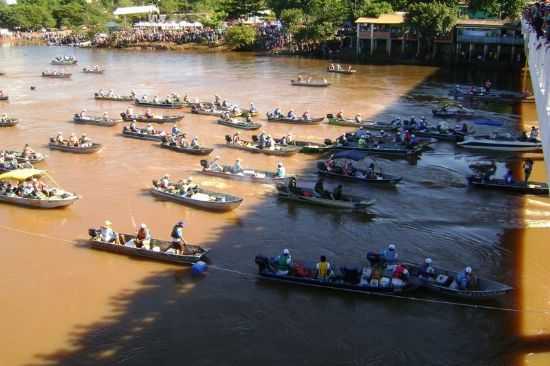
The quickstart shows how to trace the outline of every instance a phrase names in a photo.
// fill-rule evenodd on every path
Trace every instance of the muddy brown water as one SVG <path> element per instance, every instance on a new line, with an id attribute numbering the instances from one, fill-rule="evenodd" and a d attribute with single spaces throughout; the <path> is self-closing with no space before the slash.
<path id="1" fill-rule="evenodd" d="M 524 77 L 476 72 L 445 72 L 435 68 L 407 66 L 360 66 L 353 76 L 324 74 L 324 61 L 284 58 L 257 57 L 245 54 L 202 54 L 5 46 L 0 49 L 1 87 L 10 93 L 10 102 L 0 102 L 0 110 L 21 119 L 19 127 L 0 130 L 0 148 L 21 148 L 26 142 L 49 158 L 37 167 L 46 169 L 58 185 L 83 196 L 75 205 L 63 210 L 33 210 L 2 204 L 0 208 L 1 257 L 0 365 L 192 364 L 197 365 L 278 365 L 460 365 L 549 364 L 549 316 L 539 311 L 549 309 L 548 229 L 550 200 L 545 197 L 523 197 L 466 188 L 467 163 L 485 157 L 441 142 L 415 162 L 375 158 L 386 172 L 404 176 L 396 191 L 346 183 L 345 191 L 376 199 L 373 218 L 292 204 L 277 199 L 271 186 L 221 180 L 196 174 L 200 158 L 160 149 L 155 143 L 122 138 L 119 127 L 78 126 L 70 122 L 72 114 L 86 108 L 90 113 L 118 115 L 128 104 L 95 101 L 92 94 L 102 87 L 123 94 L 133 89 L 139 94 L 165 95 L 173 91 L 211 101 L 216 93 L 244 107 L 253 101 L 260 111 L 293 108 L 299 113 L 307 109 L 315 116 L 342 110 L 378 120 L 424 115 L 429 118 L 435 102 L 424 100 L 423 94 L 444 97 L 453 84 L 495 79 L 496 88 L 519 90 L 529 83 Z M 489 306 L 525 309 L 521 314 L 399 299 L 375 298 L 264 284 L 253 279 L 255 254 L 275 255 L 287 246 L 296 258 L 313 259 L 324 253 L 335 265 L 359 263 L 369 250 L 380 250 L 390 243 L 396 243 L 400 257 L 419 262 L 429 255 L 440 266 L 458 270 L 470 264 L 478 274 L 516 286 L 519 290 Z M 168 239 L 171 227 L 177 220 L 185 220 L 187 240 L 211 248 L 211 269 L 203 279 L 192 278 L 189 269 L 95 251 L 86 246 L 87 229 L 109 219 L 120 232 L 133 232 L 139 223 L 147 223 L 155 237 Z M 223 148 L 224 136 L 234 130 L 215 124 L 215 118 L 186 113 L 179 127 L 206 145 L 215 146 L 214 154 L 229 164 L 241 157 L 243 166 L 272 171 L 279 160 L 306 185 L 314 185 L 318 156 L 301 154 L 288 158 L 269 157 Z M 218 215 L 155 199 L 147 191 L 151 181 L 166 173 L 177 179 L 189 176 L 207 188 L 245 197 L 243 205 L 233 212 Z M 106 146 L 98 154 L 82 156 L 47 150 L 47 139 L 58 131 L 84 133 Z M 536 123 L 535 105 L 509 106 L 475 105 L 483 116 L 502 120 L 504 129 L 516 129 Z M 265 122 L 262 115 L 257 118 L 274 137 L 290 132 L 297 138 L 319 142 L 351 130 L 330 126 L 292 126 Z M 333 85 L 324 89 L 291 87 L 288 81 L 299 73 L 327 78 Z M 50 59 L 59 54 L 74 54 L 80 61 L 78 67 L 49 67 Z M 40 78 L 41 71 L 55 68 L 73 72 L 71 81 Z M 82 74 L 81 67 L 96 64 L 106 65 L 105 75 Z M 533 179 L 543 181 L 547 178 L 541 161 L 536 163 Z M 521 162 L 499 163 L 499 175 L 507 165 L 519 171 Z"/>

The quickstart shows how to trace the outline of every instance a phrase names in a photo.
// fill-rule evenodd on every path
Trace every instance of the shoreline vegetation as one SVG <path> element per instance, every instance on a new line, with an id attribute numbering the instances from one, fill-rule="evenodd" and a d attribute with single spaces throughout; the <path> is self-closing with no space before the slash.
<path id="1" fill-rule="evenodd" d="M 418 0 L 222 0 L 167 0 L 160 2 L 159 14 L 154 13 L 114 17 L 113 10 L 118 7 L 140 5 L 140 1 L 100 0 L 89 3 L 83 0 L 21 0 L 15 5 L 0 4 L 0 27 L 15 30 L 15 36 L 3 38 L 13 43 L 23 43 L 41 40 L 50 45 L 74 45 L 99 48 L 214 52 L 234 50 L 255 52 L 263 54 L 298 56 L 347 62 L 374 64 L 379 63 L 432 65 L 449 66 L 454 63 L 451 56 L 453 45 L 443 45 L 436 40 L 451 37 L 458 20 L 476 16 L 517 22 L 527 0 L 440 0 L 433 2 Z M 396 11 L 404 12 L 404 22 L 398 32 L 407 35 L 407 55 L 359 54 L 355 21 L 363 16 L 371 19 Z M 385 24 L 377 24 L 371 31 L 391 34 L 388 42 L 393 42 L 395 29 Z M 361 39 L 361 49 L 374 46 Z M 493 66 L 499 61 L 486 63 Z M 184 26 L 178 25 L 183 21 L 188 23 Z"/>

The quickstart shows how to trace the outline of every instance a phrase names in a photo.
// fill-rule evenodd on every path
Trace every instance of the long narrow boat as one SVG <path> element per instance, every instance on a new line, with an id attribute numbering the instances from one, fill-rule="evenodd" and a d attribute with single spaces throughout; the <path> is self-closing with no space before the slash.
<path id="1" fill-rule="evenodd" d="M 267 117 L 268 122 L 272 122 L 292 124 L 309 125 L 317 125 L 321 124 L 324 119 L 324 117 L 320 117 L 304 119 L 303 117 L 292 118 L 282 117 L 274 117 L 269 113 L 268 112 Z"/>
<path id="2" fill-rule="evenodd" d="M 46 156 L 42 154 L 37 152 L 33 152 L 32 154 L 25 156 L 23 156 L 22 152 L 18 151 L 8 150 L 3 150 L 6 155 L 14 156 L 19 162 L 28 162 L 33 164 L 41 162 L 45 160 Z"/>
<path id="3" fill-rule="evenodd" d="M 190 195 L 186 194 L 182 194 L 161 188 L 154 184 L 150 191 L 154 196 L 173 201 L 186 205 L 211 211 L 222 212 L 226 212 L 231 211 L 240 206 L 243 200 L 242 198 L 222 193 L 208 191 L 198 188 Z"/>
<path id="4" fill-rule="evenodd" d="M 222 117 L 225 113 L 229 113 L 231 117 L 238 117 L 242 115 L 242 112 L 238 113 L 233 113 L 229 111 L 224 110 L 215 108 L 211 109 L 206 109 L 193 106 L 190 112 L 194 114 L 205 115 L 209 116 Z"/>
<path id="5" fill-rule="evenodd" d="M 182 115 L 171 115 L 155 116 L 139 115 L 133 114 L 135 115 L 129 115 L 124 112 L 120 114 L 124 121 L 131 121 L 151 123 L 174 123 L 183 119 L 185 117 Z"/>
<path id="6" fill-rule="evenodd" d="M 164 102 L 144 101 L 139 99 L 135 99 L 135 104 L 138 106 L 153 108 L 177 109 L 183 108 L 184 106 L 183 102 L 176 101 L 170 102 L 169 102 L 164 101 Z"/>
<path id="7" fill-rule="evenodd" d="M 444 118 L 471 118 L 475 117 L 474 111 L 461 107 L 443 107 L 441 108 L 432 110 L 432 114 L 437 117 Z"/>
<path id="8" fill-rule="evenodd" d="M 68 79 L 70 78 L 72 74 L 70 73 L 49 72 L 48 72 L 42 72 L 42 77 L 53 78 L 64 79 Z"/>
<path id="9" fill-rule="evenodd" d="M 201 165 L 203 169 L 199 171 L 201 174 L 220 178 L 237 180 L 244 181 L 255 182 L 253 183 L 271 184 L 279 182 L 285 182 L 289 177 L 278 177 L 275 173 L 271 172 L 254 170 L 255 169 L 245 169 L 235 174 L 230 166 L 225 166 L 220 170 L 213 170 L 209 169 L 207 160 L 201 160 Z"/>
<path id="10" fill-rule="evenodd" d="M 457 146 L 468 149 L 501 152 L 537 152 L 542 150 L 542 144 L 538 141 L 523 140 L 515 138 L 498 137 L 496 138 L 472 137 L 466 137 L 463 142 L 458 142 Z"/>
<path id="11" fill-rule="evenodd" d="M 140 129 L 136 131 L 131 130 L 128 126 L 124 126 L 123 130 L 122 131 L 122 136 L 129 138 L 140 139 L 138 140 L 157 141 L 162 141 L 166 137 L 166 133 L 163 131 L 161 131 L 157 133 L 151 134 L 147 133 L 145 129 Z"/>
<path id="12" fill-rule="evenodd" d="M 95 229 L 89 229 L 89 233 L 90 237 L 89 242 L 92 248 L 129 256 L 177 264 L 192 264 L 201 260 L 209 253 L 210 249 L 194 245 L 186 245 L 182 254 L 171 253 L 165 252 L 172 244 L 168 241 L 164 241 L 155 239 L 151 239 L 151 247 L 158 247 L 160 250 L 150 250 L 143 248 L 138 248 L 122 244 L 108 243 L 100 240 L 99 234 L 99 230 Z M 123 243 L 127 243 L 131 240 L 135 239 L 135 235 L 127 234 L 118 234 L 123 239 Z"/>
<path id="13" fill-rule="evenodd" d="M 80 154 L 89 154 L 97 152 L 101 149 L 103 145 L 98 143 L 93 143 L 88 146 L 72 146 L 61 144 L 51 141 L 48 145 L 50 149 L 65 152 Z"/>
<path id="14" fill-rule="evenodd" d="M 383 286 L 382 281 L 362 281 L 362 271 L 348 269 L 344 267 L 338 270 L 333 269 L 335 275 L 326 280 L 322 280 L 315 277 L 316 270 L 314 265 L 308 265 L 302 262 L 294 261 L 293 267 L 289 273 L 284 275 L 277 273 L 276 266 L 273 259 L 260 255 L 255 257 L 255 262 L 258 267 L 258 274 L 260 279 L 300 286 L 330 289 L 345 292 L 368 294 L 376 294 L 380 293 L 393 294 L 400 294 L 412 291 L 416 289 L 418 285 L 409 281 L 398 280 L 387 277 Z M 348 275 L 352 272 L 357 273 L 354 275 Z M 353 283 L 349 281 L 353 279 Z M 369 270 L 365 268 L 365 271 Z"/>
<path id="15" fill-rule="evenodd" d="M 12 164 L 14 163 L 4 162 L 0 163 L 0 173 L 4 173 L 20 169 L 33 169 L 33 167 L 31 163 L 30 162 L 22 161 L 23 162 L 17 161 L 16 165 Z"/>
<path id="16" fill-rule="evenodd" d="M 262 125 L 258 123 L 250 122 L 245 121 L 247 120 L 233 119 L 228 120 L 220 118 L 217 121 L 218 124 L 230 127 L 246 130 L 256 130 L 262 127 Z"/>
<path id="17" fill-rule="evenodd" d="M 403 179 L 400 177 L 382 173 L 376 173 L 374 177 L 370 176 L 359 170 L 360 175 L 357 174 L 353 175 L 347 175 L 339 173 L 332 171 L 327 171 L 325 166 L 322 162 L 318 166 L 318 174 L 332 178 L 345 180 L 376 185 L 391 186 L 395 186 Z"/>
<path id="18" fill-rule="evenodd" d="M 405 147 L 405 146 L 397 144 L 389 144 L 374 146 L 370 146 L 354 144 L 335 144 L 331 145 L 331 149 L 340 150 L 351 150 L 364 151 L 370 153 L 374 155 L 389 156 L 402 156 L 406 157 L 419 155 L 423 151 L 424 146 Z"/>
<path id="19" fill-rule="evenodd" d="M 79 196 L 55 187 L 49 195 L 42 195 L 39 197 L 27 197 L 19 196 L 13 193 L 7 194 L 6 193 L 0 194 L 0 202 L 3 202 L 27 207 L 48 209 L 65 207 L 71 205 L 79 199 Z M 0 181 L 14 181 L 21 182 L 33 177 L 40 177 L 46 174 L 45 171 L 33 169 L 21 169 L 8 172 L 0 175 Z"/>
<path id="20" fill-rule="evenodd" d="M 50 63 L 52 64 L 50 65 L 63 66 L 68 66 L 77 64 L 78 62 L 76 59 L 72 58 L 70 59 L 53 59 Z"/>
<path id="21" fill-rule="evenodd" d="M 197 155 L 201 156 L 208 155 L 214 150 L 213 148 L 199 147 L 189 147 L 191 146 L 185 147 L 183 146 L 170 143 L 163 142 L 160 144 L 161 148 L 162 148 L 174 151 L 176 152 L 189 154 L 193 155 Z"/>
<path id="22" fill-rule="evenodd" d="M 357 70 L 353 69 L 349 70 L 341 69 L 340 70 L 336 69 L 327 68 L 327 72 L 331 73 L 348 74 L 348 75 L 353 74 L 357 72 Z"/>
<path id="23" fill-rule="evenodd" d="M 103 74 L 105 70 L 103 69 L 97 69 L 83 68 L 82 71 L 83 73 L 88 74 Z"/>
<path id="24" fill-rule="evenodd" d="M 459 131 L 453 129 L 439 130 L 436 128 L 428 128 L 426 129 L 414 130 L 414 134 L 418 137 L 423 137 L 434 138 L 441 141 L 455 142 L 459 142 L 464 140 L 465 134 Z"/>
<path id="25" fill-rule="evenodd" d="M 455 280 L 459 272 L 434 267 L 436 275 L 432 278 L 421 276 L 420 266 L 412 263 L 405 263 L 410 275 L 411 282 L 419 286 L 424 287 L 429 290 L 437 293 L 453 297 L 465 299 L 480 300 L 493 299 L 506 294 L 513 290 L 510 286 L 494 281 L 483 278 L 478 278 L 476 289 L 469 289 L 463 290 L 457 287 Z"/>
<path id="26" fill-rule="evenodd" d="M 102 95 L 99 93 L 94 93 L 94 99 L 98 100 L 109 101 L 129 102 L 131 102 L 135 100 L 135 96 L 114 96 Z"/>
<path id="27" fill-rule="evenodd" d="M 235 143 L 227 142 L 227 137 L 231 137 L 226 135 L 226 142 L 225 147 L 246 151 L 254 153 L 262 153 L 266 155 L 281 156 L 290 156 L 294 155 L 300 151 L 301 147 L 275 145 L 275 149 L 264 148 L 260 148 L 258 144 L 251 142 L 243 141 L 240 143 Z"/>
<path id="28" fill-rule="evenodd" d="M 295 80 L 291 80 L 291 85 L 294 86 L 313 87 L 318 87 L 316 88 L 322 87 L 326 87 L 330 86 L 330 83 L 326 82 L 310 81 L 309 83 L 307 80 L 301 81 Z"/>
<path id="29" fill-rule="evenodd" d="M 472 175 L 467 178 L 469 184 L 474 187 L 494 190 L 505 191 L 523 194 L 544 195 L 548 195 L 550 192 L 548 184 L 539 182 L 516 182 L 508 183 L 503 179 L 498 179 L 492 178 L 487 180 L 475 175 Z"/>
<path id="30" fill-rule="evenodd" d="M 319 198 L 316 193 L 312 189 L 301 187 L 297 187 L 295 192 L 292 192 L 287 185 L 278 183 L 276 186 L 279 197 L 283 199 L 319 206 L 335 209 L 351 210 L 352 211 L 366 213 L 368 208 L 373 205 L 376 201 L 349 195 L 342 195 L 340 199 Z"/>
<path id="31" fill-rule="evenodd" d="M 0 101 L 5 101 L 9 100 L 9 96 L 7 95 L 1 95 L 0 97 Z"/>
<path id="32" fill-rule="evenodd" d="M 73 122 L 79 124 L 83 124 L 99 126 L 106 127 L 111 127 L 115 126 L 123 121 L 119 119 L 106 118 L 101 116 L 81 116 L 78 114 L 74 114 L 73 118 Z"/>
<path id="33" fill-rule="evenodd" d="M 355 119 L 344 119 L 336 118 L 331 114 L 327 114 L 328 124 L 337 126 L 348 127 L 362 128 L 370 130 L 385 131 L 396 131 L 399 129 L 399 125 L 389 122 L 385 122 L 365 120 L 358 123 Z"/>
<path id="34" fill-rule="evenodd" d="M 11 127 L 16 126 L 19 122 L 20 121 L 16 118 L 8 118 L 4 120 L 0 120 L 0 127 Z"/>

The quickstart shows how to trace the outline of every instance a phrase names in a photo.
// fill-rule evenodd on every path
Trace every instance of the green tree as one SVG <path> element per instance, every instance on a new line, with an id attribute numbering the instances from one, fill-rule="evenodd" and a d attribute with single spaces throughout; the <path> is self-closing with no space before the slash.
<path id="1" fill-rule="evenodd" d="M 386 1 L 382 0 L 362 0 L 358 1 L 354 1 L 351 5 L 351 12 L 353 20 L 357 19 L 359 17 L 377 17 L 383 14 L 389 13 L 393 12 L 392 4 Z"/>
<path id="2" fill-rule="evenodd" d="M 227 43 L 232 47 L 236 49 L 243 50 L 251 49 L 254 45 L 256 41 L 256 31 L 253 27 L 245 25 L 237 25 L 229 28 L 226 33 L 225 38 Z"/>
<path id="3" fill-rule="evenodd" d="M 302 9 L 293 8 L 289 9 L 284 9 L 280 15 L 280 19 L 284 25 L 286 30 L 291 34 L 295 34 L 303 27 L 305 20 L 305 15 Z"/>
<path id="4" fill-rule="evenodd" d="M 406 25 L 411 29 L 416 31 L 419 44 L 419 53 L 422 46 L 422 41 L 426 44 L 428 51 L 431 51 L 433 44 L 433 37 L 440 36 L 449 33 L 453 28 L 456 23 L 458 16 L 456 8 L 448 6 L 439 2 L 433 3 L 418 3 L 410 6 L 406 18 Z"/>
<path id="5" fill-rule="evenodd" d="M 471 9 L 484 12 L 491 16 L 495 16 L 501 18 L 510 18 L 515 19 L 519 17 L 523 8 L 526 6 L 527 2 L 526 0 L 471 0 L 469 5 Z"/>
<path id="6" fill-rule="evenodd" d="M 247 17 L 259 15 L 260 11 L 264 10 L 266 6 L 264 0 L 226 0 L 224 5 L 227 15 L 232 19 L 237 19 L 243 17 Z"/>

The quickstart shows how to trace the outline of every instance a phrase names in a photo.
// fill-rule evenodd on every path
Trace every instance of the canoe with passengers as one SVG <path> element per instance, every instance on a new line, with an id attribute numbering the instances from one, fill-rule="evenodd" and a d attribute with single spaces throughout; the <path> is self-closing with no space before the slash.
<path id="1" fill-rule="evenodd" d="M 335 209 L 348 210 L 356 212 L 367 213 L 368 208 L 376 202 L 373 200 L 355 196 L 343 194 L 337 199 L 328 196 L 324 197 L 319 196 L 313 189 L 302 187 L 289 188 L 289 185 L 278 183 L 276 187 L 280 198 L 292 201 Z"/>
<path id="2" fill-rule="evenodd" d="M 71 73 L 52 72 L 42 72 L 42 77 L 50 78 L 67 79 L 71 78 Z"/>
<path id="3" fill-rule="evenodd" d="M 55 59 L 51 61 L 51 65 L 62 66 L 68 66 L 75 65 L 79 62 L 75 59 L 59 60 Z"/>
<path id="4" fill-rule="evenodd" d="M 191 113 L 196 114 L 209 116 L 222 117 L 224 114 L 229 113 L 230 117 L 238 117 L 242 115 L 242 112 L 240 112 L 234 113 L 230 111 L 226 111 L 222 109 L 212 108 L 201 108 L 196 106 L 192 106 Z"/>
<path id="5" fill-rule="evenodd" d="M 82 116 L 79 114 L 73 114 L 73 122 L 79 124 L 83 124 L 99 126 L 106 127 L 111 127 L 115 126 L 123 120 L 100 116 Z"/>
<path id="6" fill-rule="evenodd" d="M 138 129 L 132 130 L 129 126 L 124 126 L 122 132 L 122 136 L 129 138 L 140 139 L 138 140 L 155 141 L 163 141 L 167 134 L 163 131 L 154 131 L 153 133 L 149 133 L 146 129 Z"/>
<path id="7" fill-rule="evenodd" d="M 151 193 L 156 197 L 172 201 L 186 205 L 210 211 L 221 212 L 226 212 L 231 211 L 239 207 L 243 201 L 243 199 L 239 197 L 227 194 L 203 190 L 202 188 L 198 187 L 189 192 L 183 194 L 174 189 L 173 190 L 161 188 L 155 180 L 151 189 Z"/>
<path id="8" fill-rule="evenodd" d="M 249 122 L 245 120 L 241 119 L 232 118 L 228 120 L 226 119 L 221 118 L 217 120 L 218 124 L 230 127 L 246 130 L 256 130 L 262 127 L 262 125 L 258 123 L 253 122 Z"/>
<path id="9" fill-rule="evenodd" d="M 0 119 L 0 127 L 11 127 L 16 126 L 19 122 L 20 121 L 16 118 L 8 118 L 4 119 Z"/>
<path id="10" fill-rule="evenodd" d="M 280 273 L 277 269 L 276 258 L 271 258 L 261 255 L 255 256 L 255 262 L 258 267 L 258 277 L 262 280 L 267 280 L 280 283 L 300 286 L 336 290 L 340 292 L 354 293 L 367 295 L 386 294 L 401 294 L 410 292 L 415 290 L 418 286 L 410 281 L 388 277 L 382 277 L 381 280 L 367 280 L 367 274 L 373 272 L 373 268 L 369 267 L 365 267 L 359 270 L 354 266 L 347 267 L 331 268 L 333 274 L 324 279 L 318 277 L 318 272 L 315 265 L 296 260 L 294 260 L 288 273 Z"/>
<path id="11" fill-rule="evenodd" d="M 9 96 L 7 95 L 0 95 L 0 101 L 5 101 L 9 100 Z"/>
<path id="12" fill-rule="evenodd" d="M 354 69 L 332 69 L 329 67 L 328 69 L 327 67 L 327 72 L 332 73 L 345 74 L 349 75 L 354 74 L 358 71 Z"/>
<path id="13" fill-rule="evenodd" d="M 357 121 L 357 120 L 349 118 L 344 118 L 344 119 L 333 117 L 335 116 L 331 114 L 327 114 L 328 124 L 336 126 L 349 127 L 362 128 L 370 130 L 387 131 L 397 131 L 399 128 L 399 125 L 395 124 L 397 123 L 366 120 Z"/>
<path id="14" fill-rule="evenodd" d="M 548 184 L 540 182 L 529 182 L 519 181 L 507 182 L 503 179 L 492 178 L 486 179 L 476 175 L 472 175 L 467 178 L 469 184 L 474 187 L 492 190 L 512 192 L 522 194 L 543 195 L 547 195 L 550 193 Z"/>
<path id="15" fill-rule="evenodd" d="M 320 81 L 295 80 L 291 80 L 291 85 L 293 86 L 312 87 L 321 88 L 330 86 L 330 82 Z"/>
<path id="16" fill-rule="evenodd" d="M 322 153 L 332 148 L 326 144 L 308 141 L 297 140 L 293 140 L 290 142 L 283 142 L 283 139 L 275 139 L 275 142 L 281 146 L 285 146 L 298 147 L 300 153 L 311 154 L 317 154 Z"/>
<path id="17" fill-rule="evenodd" d="M 457 284 L 456 279 L 459 273 L 455 271 L 448 270 L 436 267 L 433 267 L 435 271 L 432 276 L 427 276 L 423 274 L 420 265 L 412 263 L 405 263 L 410 275 L 410 279 L 412 283 L 436 293 L 457 298 L 476 300 L 485 300 L 497 298 L 511 292 L 513 288 L 499 282 L 483 278 L 476 278 L 474 285 L 467 289 L 461 289 Z"/>
<path id="18" fill-rule="evenodd" d="M 504 135 L 497 135 L 495 136 L 485 136 L 467 137 L 462 141 L 457 143 L 457 146 L 468 149 L 498 152 L 537 152 L 542 151 L 542 143 L 538 140 L 524 139 L 512 136 Z"/>
<path id="19" fill-rule="evenodd" d="M 86 67 L 82 69 L 82 73 L 89 74 L 95 74 L 99 75 L 104 74 L 105 69 L 101 69 L 89 68 Z"/>
<path id="20" fill-rule="evenodd" d="M 220 178 L 254 182 L 254 183 L 271 184 L 279 182 L 285 182 L 289 177 L 278 177 L 275 172 L 262 171 L 244 168 L 237 172 L 234 171 L 233 167 L 229 166 L 224 166 L 215 170 L 210 168 L 208 162 L 205 160 L 201 160 L 201 165 L 203 169 L 199 171 L 201 174 Z"/>
<path id="21" fill-rule="evenodd" d="M 167 142 L 163 141 L 160 145 L 160 147 L 166 149 L 177 152 L 182 153 L 201 156 L 208 155 L 215 149 L 206 147 L 201 147 L 183 146 L 175 143 Z"/>
<path id="22" fill-rule="evenodd" d="M 64 152 L 80 154 L 89 154 L 98 152 L 104 146 L 99 143 L 93 143 L 82 145 L 77 146 L 73 146 L 66 144 L 62 144 L 58 143 L 52 138 L 49 143 L 48 146 L 50 149 Z"/>
<path id="23" fill-rule="evenodd" d="M 324 117 L 309 118 L 306 119 L 302 117 L 290 118 L 283 116 L 274 116 L 270 113 L 268 113 L 267 116 L 267 121 L 270 122 L 305 125 L 317 125 L 321 124 L 324 119 Z"/>
<path id="24" fill-rule="evenodd" d="M 150 244 L 153 249 L 139 248 L 134 246 L 124 245 L 136 239 L 135 235 L 118 233 L 119 243 L 111 243 L 100 240 L 99 229 L 89 229 L 90 238 L 89 242 L 92 248 L 107 251 L 114 253 L 140 258 L 170 263 L 190 265 L 204 259 L 211 249 L 193 245 L 185 245 L 182 253 L 177 253 L 173 251 L 171 242 L 156 239 L 152 239 Z"/>
<path id="25" fill-rule="evenodd" d="M 146 107 L 151 108 L 156 108 L 175 109 L 179 109 L 184 107 L 184 103 L 179 101 L 161 101 L 157 102 L 153 101 L 148 101 L 150 100 L 145 101 L 141 99 L 135 99 L 134 103 L 138 106 Z"/>
<path id="26" fill-rule="evenodd" d="M 415 156 L 420 155 L 425 146 L 420 145 L 414 146 L 406 146 L 402 144 L 392 143 L 388 144 L 368 145 L 360 145 L 357 143 L 347 143 L 345 144 L 337 143 L 329 146 L 330 148 L 336 150 L 351 150 L 362 151 L 367 152 L 373 155 L 389 156 L 406 157 L 411 156 Z"/>
<path id="27" fill-rule="evenodd" d="M 322 162 L 318 162 L 318 174 L 331 178 L 364 183 L 383 186 L 394 186 L 401 182 L 402 177 L 392 175 L 379 172 L 370 175 L 364 170 L 358 169 L 354 169 L 353 174 L 344 174 L 340 172 L 332 170 L 327 170 L 326 165 Z"/>
<path id="28" fill-rule="evenodd" d="M 462 106 L 456 106 L 452 107 L 444 106 L 443 107 L 432 110 L 432 114 L 436 117 L 445 118 L 475 118 L 475 112 Z"/>
<path id="29" fill-rule="evenodd" d="M 281 156 L 290 156 L 294 155 L 302 149 L 300 147 L 292 146 L 284 146 L 275 144 L 272 148 L 261 148 L 259 144 L 254 142 L 245 141 L 241 141 L 238 143 L 233 143 L 230 136 L 226 135 L 226 142 L 225 147 L 246 151 L 254 153 L 262 153 L 266 155 Z"/>
<path id="30" fill-rule="evenodd" d="M 94 92 L 94 99 L 98 100 L 109 101 L 130 102 L 134 101 L 135 100 L 135 96 L 131 96 L 131 95 L 128 96 L 104 95 L 101 94 L 96 92 L 95 94 Z"/>
<path id="31" fill-rule="evenodd" d="M 136 114 L 129 115 L 123 111 L 120 115 L 124 121 L 132 121 L 150 123 L 174 123 L 179 121 L 183 119 L 185 115 L 164 115 L 160 116 L 156 115 L 149 116 L 145 114 L 140 115 Z"/>
<path id="32" fill-rule="evenodd" d="M 5 150 L 2 152 L 6 155 L 15 157 L 19 162 L 28 162 L 34 164 L 44 161 L 46 157 L 44 154 L 37 152 L 33 152 L 29 154 L 24 155 L 21 151 Z"/>

